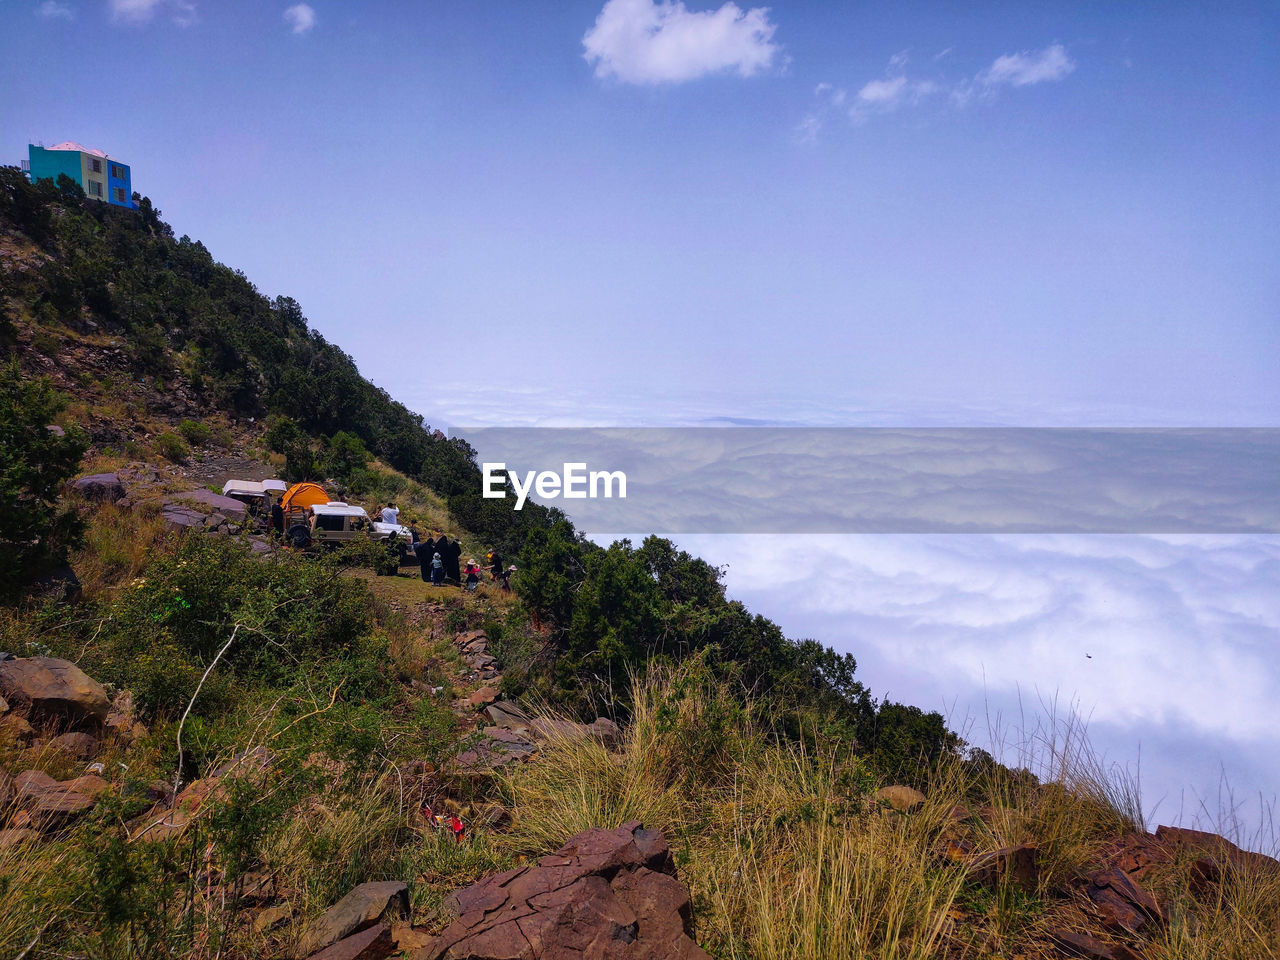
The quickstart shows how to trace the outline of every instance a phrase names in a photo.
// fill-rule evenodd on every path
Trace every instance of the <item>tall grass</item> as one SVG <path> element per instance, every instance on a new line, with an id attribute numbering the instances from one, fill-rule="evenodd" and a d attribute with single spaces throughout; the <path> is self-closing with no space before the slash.
<path id="1" fill-rule="evenodd" d="M 906 814 L 885 809 L 873 799 L 875 784 L 858 758 L 819 741 L 785 742 L 772 738 L 752 707 L 742 708 L 695 663 L 667 671 L 654 670 L 633 688 L 636 716 L 614 748 L 573 734 L 552 736 L 534 762 L 509 774 L 505 787 L 515 826 L 504 842 L 515 853 L 546 853 L 582 829 L 638 819 L 665 832 L 694 898 L 698 941 L 717 957 L 763 960 L 913 960 L 1046 955 L 1049 931 L 1079 921 L 1065 889 L 1098 859 L 1106 841 L 1143 827 L 1137 781 L 1103 762 L 1090 750 L 1085 725 L 1072 716 L 1041 724 L 1030 736 L 1006 744 L 1019 767 L 948 758 L 933 771 L 922 806 Z M 1161 890 L 1176 907 L 1172 921 L 1148 949 L 1156 959 L 1273 958 L 1280 939 L 1280 881 L 1263 871 L 1241 868 L 1222 888 L 1216 904 L 1199 904 L 1188 895 L 1188 874 L 1161 879 Z M 988 888 L 969 878 L 965 858 L 947 855 L 948 841 L 959 836 L 974 854 L 1025 843 L 1038 849 L 1039 885 L 1027 891 L 1008 877 Z"/>

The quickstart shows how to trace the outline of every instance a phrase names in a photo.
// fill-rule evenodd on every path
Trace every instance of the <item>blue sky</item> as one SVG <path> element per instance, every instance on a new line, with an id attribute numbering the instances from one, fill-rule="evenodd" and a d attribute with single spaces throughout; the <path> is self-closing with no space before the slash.
<path id="1" fill-rule="evenodd" d="M 1078 406 L 1097 422 L 1274 423 L 1277 404 L 1277 164 L 1275 8 L 1264 5 L 982 3 L 960 13 L 953 4 L 777 4 L 766 8 L 658 7 L 649 2 L 280 4 L 164 0 L 3 0 L 0 58 L 7 66 L 0 153 L 16 162 L 29 139 L 86 141 L 133 164 L 136 183 L 174 223 L 271 292 L 296 295 L 315 324 L 352 352 L 369 374 L 436 420 L 468 421 L 467 399 L 531 381 L 586 393 L 607 412 L 613 393 L 700 399 L 776 396 L 779 404 L 825 397 L 829 408 L 973 406 L 1018 419 Z"/>
<path id="2" fill-rule="evenodd" d="M 437 424 L 668 424 L 740 419 L 821 425 L 1280 425 L 1280 188 L 1280 17 L 1271 3 L 775 3 L 767 8 L 707 2 L 266 3 L 201 0 L 0 0 L 0 161 L 18 162 L 30 141 L 76 140 L 120 157 L 168 220 L 270 293 L 296 296 L 314 325 L 353 355 L 365 373 Z M 777 564 L 749 537 L 689 540 L 728 571 L 730 588 L 796 635 L 811 634 L 858 654 L 872 688 L 966 716 L 1011 710 L 1028 690 L 1080 703 L 1111 756 L 1128 761 L 1144 751 L 1154 798 L 1212 794 L 1220 764 L 1241 793 L 1274 796 L 1280 776 L 1274 692 L 1280 673 L 1276 538 L 816 538 L 779 548 Z M 1112 654 L 1105 672 L 1075 652 L 1083 644 Z"/>

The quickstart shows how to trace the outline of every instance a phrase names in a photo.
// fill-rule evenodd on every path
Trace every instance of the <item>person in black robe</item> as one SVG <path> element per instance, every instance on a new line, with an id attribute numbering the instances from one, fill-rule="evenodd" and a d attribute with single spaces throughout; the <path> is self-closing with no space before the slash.
<path id="1" fill-rule="evenodd" d="M 461 584 L 460 556 L 462 551 L 460 541 L 454 539 L 448 541 L 446 548 L 442 555 L 445 563 L 446 577 L 448 581 L 457 584 Z"/>
<path id="2" fill-rule="evenodd" d="M 277 537 L 282 537 L 284 532 L 284 516 L 283 509 L 278 501 L 271 505 L 270 512 L 271 526 Z"/>
<path id="3" fill-rule="evenodd" d="M 429 536 L 424 541 L 414 544 L 413 549 L 419 564 L 421 577 L 424 582 L 430 582 L 431 576 L 431 564 L 433 555 L 436 550 L 435 541 Z"/>

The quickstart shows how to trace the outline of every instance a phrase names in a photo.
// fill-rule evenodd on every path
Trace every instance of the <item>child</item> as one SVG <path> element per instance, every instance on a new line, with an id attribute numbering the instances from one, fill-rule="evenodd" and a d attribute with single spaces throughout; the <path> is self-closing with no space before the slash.
<path id="1" fill-rule="evenodd" d="M 438 586 L 443 584 L 444 574 L 444 567 L 441 555 L 438 551 L 433 553 L 432 562 L 432 584 Z"/>
<path id="2" fill-rule="evenodd" d="M 474 592 L 478 586 L 480 569 L 475 558 L 469 558 L 465 570 L 465 578 L 466 588 L 468 592 Z"/>

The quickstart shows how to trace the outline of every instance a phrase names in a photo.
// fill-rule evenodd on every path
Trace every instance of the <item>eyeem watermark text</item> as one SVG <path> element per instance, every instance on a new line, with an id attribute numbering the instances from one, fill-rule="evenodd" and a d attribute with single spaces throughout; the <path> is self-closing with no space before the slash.
<path id="1" fill-rule="evenodd" d="M 531 491 L 543 499 L 582 499 L 613 498 L 616 484 L 618 498 L 625 499 L 627 479 L 624 471 L 588 471 L 586 462 L 565 462 L 562 473 L 551 471 L 527 471 L 522 479 L 517 471 L 508 471 L 505 462 L 484 462 L 482 466 L 483 477 L 482 494 L 484 498 L 500 499 L 505 497 L 505 486 L 508 479 L 516 494 L 515 510 L 521 510 Z"/>

